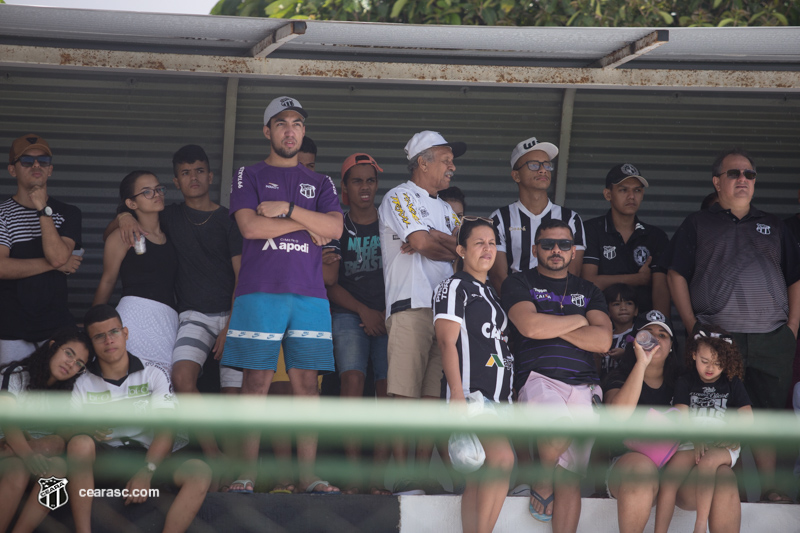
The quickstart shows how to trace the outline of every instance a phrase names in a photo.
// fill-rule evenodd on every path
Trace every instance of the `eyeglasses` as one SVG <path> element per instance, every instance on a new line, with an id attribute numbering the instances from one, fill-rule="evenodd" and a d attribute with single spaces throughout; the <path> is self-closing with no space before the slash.
<path id="1" fill-rule="evenodd" d="M 49 167 L 52 162 L 52 157 L 45 155 L 34 156 L 28 155 L 22 155 L 14 161 L 15 165 L 18 161 L 23 168 L 29 168 L 33 166 L 35 162 L 39 163 L 40 167 Z"/>
<path id="2" fill-rule="evenodd" d="M 461 218 L 462 222 L 476 222 L 480 220 L 481 221 L 494 225 L 494 220 L 490 218 L 481 217 L 473 216 L 466 216 L 466 215 Z"/>
<path id="3" fill-rule="evenodd" d="M 77 354 L 71 349 L 67 348 L 68 349 L 64 349 L 64 353 L 67 355 L 68 359 L 78 367 L 77 375 L 81 375 L 86 372 L 86 364 L 81 360 L 77 358 Z"/>
<path id="4" fill-rule="evenodd" d="M 728 178 L 733 179 L 737 179 L 743 174 L 746 179 L 750 180 L 754 180 L 757 175 L 756 171 L 748 169 L 729 169 L 725 174 Z M 718 177 L 723 175 L 724 174 L 719 174 Z"/>
<path id="5" fill-rule="evenodd" d="M 535 243 L 538 246 L 547 251 L 553 250 L 556 244 L 561 251 L 568 251 L 573 247 L 574 241 L 570 239 L 541 239 Z"/>
<path id="6" fill-rule="evenodd" d="M 164 196 L 166 191 L 166 186 L 158 186 L 152 189 L 145 189 L 139 193 L 135 194 L 129 198 L 132 199 L 142 194 L 146 199 L 151 199 L 155 197 L 155 195 Z"/>
<path id="7" fill-rule="evenodd" d="M 105 342 L 107 337 L 114 338 L 118 337 L 122 334 L 122 330 L 118 328 L 115 328 L 105 333 L 101 333 L 93 336 L 91 339 L 93 343 Z"/>
<path id="8" fill-rule="evenodd" d="M 534 171 L 538 171 L 542 165 L 546 171 L 552 171 L 554 168 L 552 162 L 548 161 L 541 161 L 531 160 L 519 166 L 514 168 L 513 170 L 517 170 L 521 169 L 523 165 L 527 166 L 529 170 Z"/>

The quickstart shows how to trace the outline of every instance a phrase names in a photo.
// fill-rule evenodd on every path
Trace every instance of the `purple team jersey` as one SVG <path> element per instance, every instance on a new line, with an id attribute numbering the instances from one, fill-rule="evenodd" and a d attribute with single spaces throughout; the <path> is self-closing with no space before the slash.
<path id="1" fill-rule="evenodd" d="M 315 245 L 307 231 L 297 231 L 271 239 L 244 239 L 241 266 L 235 297 L 258 292 L 275 294 L 289 293 L 320 298 L 327 298 L 322 275 L 321 247 Z M 322 213 L 341 212 L 336 189 L 330 177 L 313 172 L 302 165 L 286 168 L 270 166 L 263 161 L 254 165 L 240 168 L 233 179 L 230 198 L 230 216 L 240 209 L 251 209 L 255 211 L 262 201 L 293 201 L 297 207 Z"/>

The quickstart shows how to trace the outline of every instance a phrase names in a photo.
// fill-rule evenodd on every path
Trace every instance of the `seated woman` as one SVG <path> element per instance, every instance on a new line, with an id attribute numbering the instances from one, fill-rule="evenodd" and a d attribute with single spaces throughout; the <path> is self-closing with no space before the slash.
<path id="1" fill-rule="evenodd" d="M 675 354 L 671 321 L 654 309 L 635 322 L 634 332 L 644 329 L 650 332 L 658 341 L 658 346 L 647 352 L 636 342 L 629 343 L 617 369 L 608 376 L 604 384 L 605 404 L 615 406 L 622 416 L 631 416 L 637 406 L 650 406 L 664 411 L 670 408 L 676 381 L 681 371 L 680 359 Z M 659 490 L 659 468 L 653 460 L 643 453 L 630 451 L 614 460 L 607 476 L 608 494 L 618 500 L 618 520 L 621 533 L 640 533 L 644 530 Z"/>
<path id="2" fill-rule="evenodd" d="M 739 532 L 741 523 L 741 506 L 736 478 L 732 470 L 739 456 L 740 446 L 738 442 L 696 442 L 683 444 L 667 466 L 658 497 L 655 533 L 667 533 L 676 502 L 683 509 L 697 511 L 694 533 L 705 533 L 708 526 L 712 532 Z M 732 408 L 752 422 L 753 413 L 750 400 L 743 383 L 744 367 L 742 357 L 729 334 L 720 330 L 707 330 L 704 325 L 687 348 L 686 363 L 693 368 L 676 382 L 673 403 L 692 423 L 707 426 L 724 424 L 727 411 Z M 715 517 L 711 516 L 713 506 Z"/>
<path id="3" fill-rule="evenodd" d="M 116 229 L 105 242 L 103 261 L 103 273 L 93 300 L 93 305 L 108 303 L 118 277 L 122 279 L 122 296 L 116 309 L 131 333 L 127 348 L 137 357 L 162 364 L 169 374 L 172 364 L 172 354 L 178 327 L 178 315 L 175 308 L 174 284 L 178 266 L 176 252 L 159 225 L 159 214 L 164 208 L 164 198 L 166 189 L 152 172 L 138 169 L 125 176 L 120 185 L 120 203 L 118 213 L 127 212 L 132 214 L 146 233 L 145 251 L 141 253 L 124 243 L 119 235 L 120 230 Z"/>
<path id="4" fill-rule="evenodd" d="M 12 362 L 0 370 L 0 410 L 7 411 L 17 404 L 28 404 L 47 409 L 48 398 L 28 394 L 33 391 L 71 391 L 77 376 L 85 371 L 90 352 L 90 340 L 76 329 L 70 328 L 56 331 L 51 339 L 26 358 Z M 64 440 L 50 430 L 41 428 L 21 428 L 4 425 L 0 430 L 0 514 L 0 531 L 6 531 L 28 485 L 31 474 L 37 478 L 62 477 L 66 476 L 66 464 L 60 456 L 64 450 Z M 38 501 L 40 485 L 36 483 L 13 529 L 14 533 L 34 531 L 50 510 Z"/>
<path id="5" fill-rule="evenodd" d="M 458 235 L 457 253 L 463 258 L 464 269 L 438 285 L 434 292 L 433 303 L 435 332 L 442 355 L 442 362 L 447 385 L 446 396 L 449 402 L 480 402 L 480 407 L 485 414 L 495 412 L 495 405 L 512 402 L 513 358 L 506 343 L 504 332 L 508 325 L 508 320 L 495 292 L 486 282 L 488 273 L 496 257 L 496 235 L 491 219 L 465 217 Z M 466 532 L 491 533 L 504 503 L 514 462 L 514 456 L 508 439 L 502 436 L 490 437 L 481 436 L 480 440 L 486 456 L 484 466 L 496 473 L 491 478 L 468 478 L 461 502 L 462 529 Z"/>

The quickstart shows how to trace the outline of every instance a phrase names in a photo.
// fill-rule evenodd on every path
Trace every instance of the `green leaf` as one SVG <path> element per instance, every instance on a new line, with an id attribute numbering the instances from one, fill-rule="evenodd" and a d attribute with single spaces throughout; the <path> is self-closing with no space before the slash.
<path id="1" fill-rule="evenodd" d="M 780 21 L 782 25 L 787 26 L 789 25 L 788 20 L 783 14 L 774 11 L 773 16 Z"/>
<path id="2" fill-rule="evenodd" d="M 718 27 L 722 27 L 730 25 L 734 23 L 736 19 L 728 17 L 722 20 L 718 23 Z"/>
<path id="3" fill-rule="evenodd" d="M 390 18 L 398 18 L 402 10 L 405 6 L 408 0 L 397 0 L 393 6 L 392 10 L 390 14 Z"/>
<path id="4" fill-rule="evenodd" d="M 713 10 L 714 9 L 718 8 L 721 3 L 722 3 L 722 0 L 714 0 L 713 6 Z"/>
<path id="5" fill-rule="evenodd" d="M 290 8 L 293 7 L 296 2 L 293 0 L 276 0 L 268 5 L 263 11 L 270 17 L 274 17 L 278 14 L 285 11 Z"/>
<path id="6" fill-rule="evenodd" d="M 515 5 L 515 4 L 514 0 L 501 0 L 501 5 L 500 3 L 501 10 L 507 14 L 508 14 L 514 9 Z"/>
<path id="7" fill-rule="evenodd" d="M 462 21 L 461 17 L 457 14 L 454 13 L 449 16 L 449 24 L 454 25 L 461 25 Z"/>
<path id="8" fill-rule="evenodd" d="M 668 13 L 664 11 L 659 10 L 658 13 L 667 25 L 669 25 L 673 24 L 674 20 L 674 18 Z"/>
<path id="9" fill-rule="evenodd" d="M 497 18 L 495 11 L 491 9 L 486 9 L 481 12 L 481 15 L 486 24 L 490 26 L 496 24 Z"/>

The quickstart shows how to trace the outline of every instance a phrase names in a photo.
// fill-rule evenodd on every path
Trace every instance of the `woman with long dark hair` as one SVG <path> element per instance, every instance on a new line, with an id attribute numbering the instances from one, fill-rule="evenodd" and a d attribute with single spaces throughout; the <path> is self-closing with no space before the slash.
<path id="1" fill-rule="evenodd" d="M 604 384 L 605 404 L 615 406 L 620 416 L 632 416 L 637 406 L 648 406 L 662 412 L 670 409 L 676 381 L 683 369 L 677 354 L 671 321 L 657 310 L 652 310 L 635 322 L 633 334 L 646 329 L 656 340 L 658 345 L 646 351 L 637 341 L 629 341 L 618 368 L 609 374 Z M 617 500 L 619 525 L 621 533 L 641 533 L 645 527 L 659 490 L 659 471 L 664 465 L 659 460 L 640 451 L 630 450 L 614 460 L 607 476 L 608 494 Z"/>
<path id="2" fill-rule="evenodd" d="M 133 215 L 146 233 L 142 238 L 144 243 L 132 247 L 125 244 L 119 236 L 119 228 L 111 233 L 105 243 L 103 262 L 103 273 L 94 297 L 93 305 L 108 303 L 118 277 L 122 279 L 122 296 L 116 308 L 131 335 L 127 344 L 129 351 L 138 357 L 160 363 L 170 372 L 172 365 L 172 354 L 178 326 L 174 289 L 175 278 L 177 274 L 177 254 L 159 225 L 159 213 L 163 211 L 166 188 L 160 184 L 154 173 L 144 170 L 136 170 L 124 177 L 120 185 L 120 203 L 118 213 L 127 212 Z"/>
<path id="3" fill-rule="evenodd" d="M 476 404 L 469 409 L 479 412 L 481 416 L 492 416 L 501 404 L 511 404 L 513 375 L 513 359 L 506 342 L 507 317 L 494 290 L 486 281 L 496 256 L 496 233 L 491 220 L 475 217 L 464 217 L 458 236 L 457 252 L 463 260 L 463 270 L 437 285 L 433 298 L 434 324 L 438 344 L 442 353 L 442 361 L 446 382 L 446 398 L 448 402 Z M 508 439 L 502 436 L 481 436 L 479 440 L 485 454 L 484 466 L 494 473 L 482 478 L 468 476 L 461 502 L 462 530 L 471 533 L 491 533 L 504 503 L 514 462 L 514 455 Z M 456 457 L 451 454 L 455 466 Z"/>
<path id="4" fill-rule="evenodd" d="M 87 336 L 76 329 L 70 328 L 56 331 L 53 336 L 29 356 L 0 368 L 0 409 L 8 410 L 19 404 L 34 405 L 41 409 L 47 409 L 49 398 L 31 393 L 45 391 L 71 391 L 76 378 L 84 372 L 90 357 L 91 344 Z M 31 475 L 38 477 L 65 477 L 67 464 L 58 456 L 64 452 L 64 439 L 45 428 L 21 428 L 4 425 L 0 430 L 0 505 L 0 532 L 5 531 L 9 525 L 21 500 Z M 13 529 L 15 533 L 33 531 L 46 515 L 49 509 L 38 502 L 39 488 L 37 483 Z"/>

